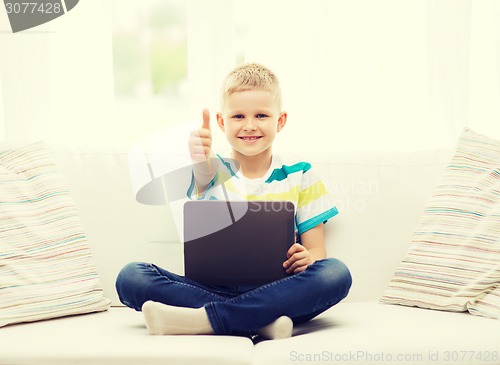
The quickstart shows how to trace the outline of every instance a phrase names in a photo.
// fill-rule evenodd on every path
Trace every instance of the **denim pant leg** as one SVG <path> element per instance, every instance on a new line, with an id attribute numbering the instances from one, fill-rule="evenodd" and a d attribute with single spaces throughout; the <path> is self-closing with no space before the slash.
<path id="1" fill-rule="evenodd" d="M 119 274 L 116 281 L 116 288 L 120 301 L 127 306 L 139 311 L 141 310 L 142 306 L 146 301 L 150 300 L 170 305 L 194 308 L 202 307 L 207 303 L 227 300 L 237 295 L 217 287 L 205 286 L 182 276 L 177 275 L 152 264 L 139 262 L 129 264 L 124 267 Z"/>
<path id="2" fill-rule="evenodd" d="M 220 334 L 253 334 L 258 329 L 270 323 L 278 317 L 285 315 L 291 318 L 296 323 L 301 323 L 311 319 L 340 301 L 347 296 L 353 280 L 348 269 L 340 260 L 330 258 L 318 261 L 308 267 L 305 271 L 254 289 L 229 300 L 209 303 L 204 305 L 215 333 Z"/>

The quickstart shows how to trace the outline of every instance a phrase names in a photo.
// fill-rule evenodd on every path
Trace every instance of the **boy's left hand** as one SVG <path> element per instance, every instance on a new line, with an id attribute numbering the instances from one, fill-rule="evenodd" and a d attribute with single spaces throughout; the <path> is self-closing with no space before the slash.
<path id="1" fill-rule="evenodd" d="M 301 244 L 295 243 L 290 248 L 287 253 L 288 259 L 282 264 L 287 274 L 295 274 L 304 271 L 308 266 L 314 262 L 314 261 L 309 251 L 303 246 Z"/>

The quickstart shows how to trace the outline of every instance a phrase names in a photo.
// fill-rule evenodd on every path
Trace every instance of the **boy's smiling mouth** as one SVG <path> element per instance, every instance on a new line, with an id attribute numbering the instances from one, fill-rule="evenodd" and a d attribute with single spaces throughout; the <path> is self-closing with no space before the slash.
<path id="1" fill-rule="evenodd" d="M 238 138 L 246 142 L 251 143 L 255 142 L 259 139 L 263 137 L 261 136 L 238 136 Z"/>

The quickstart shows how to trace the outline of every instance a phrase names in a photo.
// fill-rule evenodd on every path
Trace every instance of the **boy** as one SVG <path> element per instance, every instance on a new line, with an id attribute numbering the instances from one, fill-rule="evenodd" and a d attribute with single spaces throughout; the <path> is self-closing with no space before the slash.
<path id="1" fill-rule="evenodd" d="M 249 336 L 259 334 L 269 339 L 291 337 L 293 324 L 305 322 L 339 302 L 347 295 L 351 284 L 351 276 L 346 266 L 337 259 L 327 258 L 324 240 L 324 222 L 338 213 L 322 182 L 314 173 L 309 163 L 284 164 L 272 153 L 272 145 L 276 135 L 286 126 L 287 114 L 281 110 L 281 93 L 278 79 L 269 69 L 257 64 L 246 64 L 235 69 L 226 78 L 222 86 L 221 112 L 217 113 L 217 123 L 231 146 L 231 157 L 239 166 L 213 153 L 209 112 L 204 109 L 202 127 L 191 134 L 189 145 L 192 160 L 194 180 L 188 190 L 189 198 L 231 200 L 285 200 L 294 202 L 296 214 L 296 242 L 292 243 L 283 266 L 289 276 L 284 279 L 258 287 L 209 287 L 149 264 L 133 262 L 124 268 L 117 279 L 117 291 L 123 303 L 144 313 L 147 327 L 151 334 L 233 334 Z"/>

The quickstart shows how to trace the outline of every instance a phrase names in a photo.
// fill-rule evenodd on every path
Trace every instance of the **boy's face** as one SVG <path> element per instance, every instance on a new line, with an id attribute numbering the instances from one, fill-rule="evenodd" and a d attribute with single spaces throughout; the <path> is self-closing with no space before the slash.
<path id="1" fill-rule="evenodd" d="M 220 127 L 226 135 L 226 137 L 233 149 L 233 153 L 248 156 L 258 156 L 262 154 L 271 153 L 272 144 L 278 132 L 282 130 L 286 123 L 287 114 L 279 110 L 276 102 L 271 92 L 264 90 L 249 90 L 233 93 L 228 95 L 222 112 L 217 114 L 217 120 Z"/>

